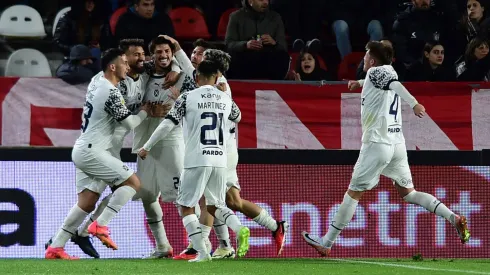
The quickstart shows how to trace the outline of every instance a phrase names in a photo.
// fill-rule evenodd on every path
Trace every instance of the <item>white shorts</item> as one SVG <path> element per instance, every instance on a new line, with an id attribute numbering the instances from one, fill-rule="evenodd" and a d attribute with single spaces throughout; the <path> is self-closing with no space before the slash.
<path id="1" fill-rule="evenodd" d="M 183 142 L 180 144 L 161 147 L 156 147 L 151 150 L 145 160 L 137 159 L 137 174 L 141 182 L 141 186 L 140 190 L 133 198 L 134 200 L 141 199 L 147 202 L 152 202 L 158 199 L 160 193 L 163 202 L 175 202 L 177 196 L 178 188 L 180 184 L 180 178 L 183 168 L 183 163 L 185 146 L 184 146 Z"/>
<path id="2" fill-rule="evenodd" d="M 360 153 L 352 174 L 352 177 L 349 189 L 353 191 L 366 191 L 374 188 L 379 184 L 380 175 L 390 178 L 399 185 L 406 188 L 414 188 L 411 173 L 408 162 L 406 147 L 404 143 L 393 145 L 378 143 L 363 143 L 361 147 Z"/>
<path id="3" fill-rule="evenodd" d="M 72 152 L 72 159 L 76 167 L 76 183 L 77 193 L 82 192 L 85 188 L 100 194 L 104 191 L 107 185 L 112 186 L 117 186 L 126 181 L 134 172 L 120 160 L 112 155 L 109 151 L 103 150 L 98 150 L 94 148 L 85 148 L 75 147 Z"/>
<path id="4" fill-rule="evenodd" d="M 238 152 L 236 147 L 237 146 L 233 144 L 227 148 L 227 173 L 226 182 L 227 192 L 230 188 L 234 187 L 240 190 L 240 186 L 238 181 L 237 170 L 238 158 L 239 160 Z"/>
<path id="5" fill-rule="evenodd" d="M 208 167 L 196 167 L 194 168 L 187 168 L 182 172 L 181 181 L 182 181 L 178 191 L 177 204 L 188 207 L 195 207 L 199 202 L 200 198 L 204 195 L 206 201 L 206 205 L 212 205 L 218 207 L 226 206 L 225 199 L 226 201 L 226 168 Z"/>

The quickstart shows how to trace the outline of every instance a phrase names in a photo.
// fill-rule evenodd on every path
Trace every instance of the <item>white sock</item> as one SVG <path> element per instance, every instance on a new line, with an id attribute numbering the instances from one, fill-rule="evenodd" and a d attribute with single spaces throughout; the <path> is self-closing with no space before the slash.
<path id="1" fill-rule="evenodd" d="M 455 221 L 455 214 L 449 209 L 445 205 L 432 195 L 424 192 L 419 192 L 414 190 L 404 197 L 403 199 L 407 202 L 418 205 L 423 207 L 429 211 L 434 213 L 439 216 L 443 217 L 447 220 L 453 225 Z"/>
<path id="2" fill-rule="evenodd" d="M 231 248 L 230 238 L 229 233 L 228 226 L 222 222 L 218 219 L 214 219 L 213 226 L 216 235 L 219 241 L 220 248 Z"/>
<path id="3" fill-rule="evenodd" d="M 342 202 L 329 227 L 327 234 L 322 238 L 322 244 L 330 249 L 332 247 L 336 239 L 345 226 L 347 226 L 353 217 L 355 211 L 358 204 L 358 201 L 352 198 L 346 193 Z"/>
<path id="4" fill-rule="evenodd" d="M 220 221 L 224 223 L 236 233 L 238 233 L 242 227 L 242 226 L 238 218 L 231 209 L 225 207 L 223 208 L 217 208 L 215 212 L 215 218 L 219 219 Z"/>
<path id="5" fill-rule="evenodd" d="M 109 223 L 120 210 L 136 193 L 135 189 L 129 186 L 122 186 L 117 188 L 113 194 L 107 206 L 100 215 L 97 219 L 97 223 L 101 226 L 107 226 Z"/>
<path id="6" fill-rule="evenodd" d="M 89 225 L 98 218 L 107 205 L 109 201 L 113 194 L 109 194 L 111 195 L 106 196 L 99 204 L 88 220 L 84 223 L 82 228 L 78 234 L 79 236 L 83 237 L 87 237 L 89 236 L 88 229 Z"/>
<path id="7" fill-rule="evenodd" d="M 186 229 L 188 236 L 191 240 L 194 249 L 200 253 L 208 253 L 205 244 L 202 234 L 202 230 L 200 226 L 199 220 L 195 214 L 190 214 L 192 215 L 185 216 L 183 219 L 183 224 Z"/>
<path id="8" fill-rule="evenodd" d="M 170 245 L 166 233 L 163 222 L 163 212 L 158 200 L 154 202 L 149 204 L 142 203 L 144 208 L 147 220 L 149 226 L 156 243 L 157 250 L 167 249 Z"/>
<path id="9" fill-rule="evenodd" d="M 209 236 L 211 231 L 211 227 L 201 224 L 200 225 L 202 231 L 202 235 L 204 239 L 204 240 L 209 239 Z"/>
<path id="10" fill-rule="evenodd" d="M 268 212 L 264 209 L 262 209 L 262 210 L 258 216 L 252 219 L 256 222 L 256 223 L 267 228 L 271 231 L 274 232 L 277 230 L 278 226 L 276 220 L 273 219 Z"/>
<path id="11" fill-rule="evenodd" d="M 86 217 L 87 217 L 88 213 L 82 210 L 78 205 L 74 205 L 66 217 L 61 228 L 58 231 L 52 242 L 51 247 L 56 248 L 60 247 L 64 247 L 66 243 L 76 231 L 78 227 L 82 224 Z"/>

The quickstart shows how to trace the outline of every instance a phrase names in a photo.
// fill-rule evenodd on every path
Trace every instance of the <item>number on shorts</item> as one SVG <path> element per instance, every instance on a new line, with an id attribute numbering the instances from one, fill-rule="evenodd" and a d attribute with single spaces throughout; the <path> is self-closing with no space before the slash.
<path id="1" fill-rule="evenodd" d="M 391 105 L 390 106 L 389 114 L 394 115 L 394 119 L 396 123 L 397 120 L 398 108 L 399 106 L 398 101 L 399 97 L 398 94 L 395 94 L 394 99 Z"/>
<path id="2" fill-rule="evenodd" d="M 211 124 L 203 125 L 201 128 L 200 140 L 203 145 L 219 145 L 223 145 L 223 113 L 219 113 L 218 116 L 216 113 L 212 112 L 205 112 L 201 114 L 201 119 L 206 119 L 211 118 Z M 216 130 L 217 126 L 218 126 L 219 131 L 218 140 L 214 139 L 206 139 L 206 134 L 205 136 L 206 131 L 212 131 Z M 219 127 L 218 125 L 219 122 Z"/>
<path id="3" fill-rule="evenodd" d="M 178 189 L 180 181 L 181 180 L 177 177 L 174 177 L 173 179 L 174 183 L 172 184 L 174 184 L 174 188 L 177 189 Z"/>
<path id="4" fill-rule="evenodd" d="M 92 114 L 93 109 L 93 105 L 89 102 L 86 102 L 83 109 L 83 118 L 81 128 L 82 132 L 85 132 L 89 124 L 89 120 Z"/>

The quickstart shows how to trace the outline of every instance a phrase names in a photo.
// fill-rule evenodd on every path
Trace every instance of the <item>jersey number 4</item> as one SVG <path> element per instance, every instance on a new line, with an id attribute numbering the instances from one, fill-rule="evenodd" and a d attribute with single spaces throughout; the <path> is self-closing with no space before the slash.
<path id="1" fill-rule="evenodd" d="M 392 115 L 394 115 L 394 121 L 397 122 L 397 117 L 399 106 L 399 98 L 398 94 L 395 94 L 394 99 L 390 106 L 389 114 Z"/>
<path id="2" fill-rule="evenodd" d="M 82 123 L 81 127 L 82 133 L 86 130 L 89 124 L 89 120 L 92 114 L 93 110 L 93 106 L 91 103 L 87 102 L 86 102 L 83 109 L 83 116 Z"/>
<path id="3" fill-rule="evenodd" d="M 203 145 L 219 145 L 223 145 L 223 113 L 219 113 L 217 114 L 213 112 L 203 112 L 201 115 L 201 119 L 206 119 L 211 118 L 211 124 L 207 124 L 202 126 L 201 129 L 200 140 Z M 206 139 L 206 131 L 215 131 L 217 127 L 219 132 L 218 135 L 218 140 L 214 139 Z"/>

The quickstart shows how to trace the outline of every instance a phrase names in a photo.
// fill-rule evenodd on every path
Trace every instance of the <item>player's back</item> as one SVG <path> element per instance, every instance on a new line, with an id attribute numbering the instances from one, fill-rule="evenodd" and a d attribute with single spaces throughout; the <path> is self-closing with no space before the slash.
<path id="1" fill-rule="evenodd" d="M 368 70 L 361 94 L 361 120 L 363 136 L 362 137 L 362 142 L 374 142 L 390 144 L 404 143 L 404 139 L 402 129 L 401 102 L 399 97 L 394 91 L 390 90 L 389 85 L 394 81 L 398 81 L 398 77 L 395 71 L 391 65 L 386 65 L 382 66 L 374 67 Z"/>
<path id="2" fill-rule="evenodd" d="M 117 119 L 119 122 L 131 114 L 125 109 L 120 109 L 119 106 L 123 105 L 124 101 L 119 90 L 106 79 L 102 74 L 97 77 L 94 77 L 89 85 L 85 103 L 83 109 L 81 129 L 82 133 L 75 143 L 75 147 L 80 146 L 88 146 L 105 150 L 111 147 L 111 143 L 113 136 L 115 127 L 117 126 Z"/>
<path id="3" fill-rule="evenodd" d="M 227 168 L 227 163 L 226 153 L 227 148 L 226 144 L 230 134 L 227 130 L 226 124 L 232 109 L 232 101 L 230 96 L 214 87 L 209 85 L 205 85 L 197 89 L 186 93 L 181 96 L 185 98 L 185 112 L 183 124 L 184 138 L 186 144 L 184 164 L 185 168 L 208 166 Z"/>

